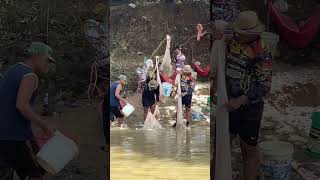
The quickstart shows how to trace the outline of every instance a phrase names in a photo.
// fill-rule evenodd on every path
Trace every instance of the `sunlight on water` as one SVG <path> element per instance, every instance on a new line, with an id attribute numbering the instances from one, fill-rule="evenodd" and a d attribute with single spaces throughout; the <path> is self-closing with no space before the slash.
<path id="1" fill-rule="evenodd" d="M 117 179 L 151 180 L 155 180 L 159 179 L 164 180 L 210 180 L 210 164 L 209 159 L 210 145 L 209 141 L 210 133 L 210 129 L 206 127 L 199 127 L 188 130 L 177 131 L 172 128 L 168 128 L 156 131 L 130 130 L 111 130 L 111 179 Z"/>

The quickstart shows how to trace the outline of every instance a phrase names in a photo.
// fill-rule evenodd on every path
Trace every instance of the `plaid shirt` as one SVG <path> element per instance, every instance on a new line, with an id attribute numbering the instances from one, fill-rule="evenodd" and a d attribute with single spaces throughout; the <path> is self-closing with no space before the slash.
<path id="1" fill-rule="evenodd" d="M 248 48 L 245 48 L 238 43 L 234 39 L 227 45 L 226 68 L 226 76 L 227 90 L 229 98 L 234 98 L 238 97 L 242 95 L 246 95 L 249 99 L 250 104 L 263 103 L 263 99 L 269 92 L 271 88 L 272 68 L 272 61 L 271 54 L 262 49 L 259 41 L 254 42 L 250 44 Z"/>

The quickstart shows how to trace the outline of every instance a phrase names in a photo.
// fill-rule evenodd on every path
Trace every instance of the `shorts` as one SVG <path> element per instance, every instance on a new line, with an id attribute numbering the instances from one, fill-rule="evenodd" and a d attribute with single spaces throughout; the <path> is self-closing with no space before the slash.
<path id="1" fill-rule="evenodd" d="M 28 177 L 33 178 L 38 178 L 42 177 L 45 173 L 45 172 L 39 165 L 34 158 L 36 154 L 39 150 L 39 148 L 35 141 L 6 141 L 2 140 L 1 142 L 0 140 L 0 160 L 4 165 L 5 163 L 6 168 L 11 168 L 15 170 L 20 179 L 24 179 Z"/>
<path id="2" fill-rule="evenodd" d="M 156 102 L 155 98 L 153 97 L 149 98 L 151 97 L 147 96 L 142 95 L 142 103 L 144 108 L 149 108 L 153 106 Z"/>
<path id="3" fill-rule="evenodd" d="M 121 113 L 120 108 L 119 106 L 110 106 L 110 113 L 112 114 L 117 118 L 122 118 L 125 116 Z M 111 119 L 112 122 L 114 119 Z"/>
<path id="4" fill-rule="evenodd" d="M 188 94 L 182 97 L 182 105 L 186 106 L 187 108 L 191 108 L 192 100 L 192 94 Z"/>
<path id="5" fill-rule="evenodd" d="M 237 111 L 229 113 L 229 130 L 232 135 L 239 135 L 240 138 L 247 144 L 252 146 L 256 146 L 258 141 L 260 128 L 263 112 L 263 104 L 261 104 L 249 108 L 247 107 Z"/>

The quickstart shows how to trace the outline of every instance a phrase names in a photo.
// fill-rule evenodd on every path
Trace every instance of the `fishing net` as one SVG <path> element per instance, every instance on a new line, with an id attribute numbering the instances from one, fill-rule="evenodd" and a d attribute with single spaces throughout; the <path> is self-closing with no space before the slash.
<path id="1" fill-rule="evenodd" d="M 160 67 L 160 70 L 167 75 L 171 76 L 172 74 L 171 55 L 170 57 L 170 47 L 171 39 L 169 35 L 167 35 L 167 43 L 165 52 L 162 63 Z"/>
<path id="2" fill-rule="evenodd" d="M 181 83 L 180 85 L 181 81 L 180 80 L 181 76 L 182 75 L 178 74 L 176 80 L 176 81 L 178 88 L 177 90 L 178 94 L 177 110 L 177 119 L 176 128 L 183 128 L 185 127 L 183 123 L 183 118 L 182 107 L 182 103 L 181 88 Z"/>
<path id="3" fill-rule="evenodd" d="M 145 120 L 143 128 L 148 130 L 161 129 L 162 127 L 157 120 L 153 114 L 149 111 Z"/>
<path id="4" fill-rule="evenodd" d="M 225 69 L 225 51 L 226 45 L 224 40 L 215 40 L 212 47 L 212 53 L 211 60 L 213 60 L 216 66 L 217 70 L 217 86 L 218 84 L 217 91 L 217 102 L 218 108 L 216 114 L 216 137 L 215 141 L 216 145 L 215 154 L 215 166 L 214 164 L 215 170 L 215 175 L 214 179 L 232 180 L 231 154 L 230 146 L 229 123 L 229 113 L 226 108 L 223 108 L 223 106 L 228 100 L 226 88 Z"/>
<path id="5" fill-rule="evenodd" d="M 155 108 L 154 114 L 153 114 L 155 118 L 159 119 L 161 115 L 160 112 L 159 107 L 157 104 Z"/>

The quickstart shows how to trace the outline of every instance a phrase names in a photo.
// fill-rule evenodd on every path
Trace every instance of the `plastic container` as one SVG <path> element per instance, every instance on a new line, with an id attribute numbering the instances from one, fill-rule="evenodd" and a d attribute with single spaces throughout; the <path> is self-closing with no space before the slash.
<path id="1" fill-rule="evenodd" d="M 135 110 L 135 109 L 131 104 L 127 103 L 123 108 L 121 111 L 122 114 L 126 117 L 130 116 Z"/>
<path id="2" fill-rule="evenodd" d="M 313 158 L 318 159 L 320 159 L 320 112 L 314 112 L 312 116 L 312 126 L 310 130 L 309 137 L 306 150 L 306 153 Z"/>
<path id="3" fill-rule="evenodd" d="M 261 33 L 260 37 L 262 42 L 262 46 L 270 51 L 273 57 L 275 54 L 277 49 L 277 45 L 279 41 L 279 36 L 276 34 L 269 32 L 264 32 L 262 33 Z"/>
<path id="4" fill-rule="evenodd" d="M 37 156 L 37 160 L 40 165 L 48 172 L 52 174 L 56 174 L 60 172 L 65 166 L 79 154 L 79 150 L 75 142 L 69 138 L 63 135 L 58 131 L 56 131 L 54 136 L 48 140 L 38 153 Z"/>
<path id="5" fill-rule="evenodd" d="M 289 143 L 278 141 L 266 141 L 259 144 L 260 151 L 261 155 L 261 167 L 260 165 L 261 180 L 291 180 L 291 169 L 292 157 L 294 150 L 293 145 Z"/>
<path id="6" fill-rule="evenodd" d="M 171 94 L 172 88 L 172 84 L 165 82 L 163 83 L 162 84 L 163 90 L 163 94 L 165 97 L 169 97 Z"/>

